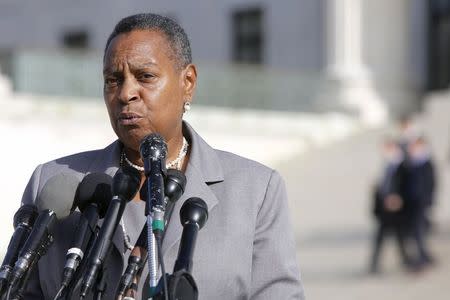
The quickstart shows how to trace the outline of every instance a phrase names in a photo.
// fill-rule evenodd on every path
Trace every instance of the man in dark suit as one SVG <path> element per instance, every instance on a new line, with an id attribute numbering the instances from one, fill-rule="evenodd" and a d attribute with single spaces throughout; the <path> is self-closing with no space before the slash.
<path id="1" fill-rule="evenodd" d="M 404 194 L 407 175 L 407 169 L 404 163 L 404 159 L 403 152 L 394 140 L 390 139 L 386 139 L 383 145 L 383 155 L 385 159 L 385 167 L 384 172 L 380 181 L 375 188 L 374 198 L 373 213 L 378 224 L 375 234 L 373 245 L 373 251 L 370 266 L 370 273 L 378 273 L 379 269 L 378 264 L 382 246 L 385 236 L 390 233 L 395 234 L 403 263 L 408 266 L 410 263 L 410 259 L 406 250 L 405 244 L 407 219 L 406 221 Z"/>
<path id="2" fill-rule="evenodd" d="M 419 137 L 408 146 L 408 153 L 409 159 L 408 166 L 406 192 L 407 203 L 406 210 L 408 221 L 408 226 L 413 240 L 417 248 L 417 253 L 416 266 L 420 268 L 425 266 L 432 262 L 432 258 L 426 246 L 426 232 L 430 222 L 427 217 L 427 213 L 433 203 L 433 195 L 435 187 L 435 183 L 434 168 L 431 159 L 430 153 L 426 142 L 423 137 Z"/>

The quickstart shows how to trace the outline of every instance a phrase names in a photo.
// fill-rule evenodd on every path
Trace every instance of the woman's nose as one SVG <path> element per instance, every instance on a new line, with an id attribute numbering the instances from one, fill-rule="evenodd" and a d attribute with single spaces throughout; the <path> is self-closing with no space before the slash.
<path id="1" fill-rule="evenodd" d="M 131 78 L 127 78 L 123 81 L 119 95 L 119 100 L 124 103 L 129 103 L 127 102 L 138 100 L 139 98 L 139 84 L 133 79 Z"/>

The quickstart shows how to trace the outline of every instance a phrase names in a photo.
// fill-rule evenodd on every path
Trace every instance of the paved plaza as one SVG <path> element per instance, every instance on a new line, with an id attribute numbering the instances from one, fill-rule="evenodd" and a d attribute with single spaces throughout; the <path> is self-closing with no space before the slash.
<path id="1" fill-rule="evenodd" d="M 378 173 L 381 162 L 378 152 L 380 142 L 388 130 L 368 131 L 348 138 L 335 144 L 331 147 L 319 148 L 280 164 L 278 168 L 286 179 L 297 239 L 298 253 L 307 299 L 381 299 L 386 300 L 449 299 L 450 291 L 450 198 L 450 165 L 448 158 L 449 127 L 447 117 L 450 111 L 449 101 L 435 105 L 431 105 L 419 120 L 432 143 L 438 166 L 439 180 L 438 201 L 434 213 L 436 221 L 435 231 L 430 241 L 430 248 L 436 259 L 436 265 L 420 273 L 407 273 L 401 267 L 395 241 L 389 238 L 384 245 L 381 261 L 382 274 L 375 276 L 368 276 L 368 264 L 372 233 L 374 226 L 370 211 L 370 191 L 372 184 Z"/>

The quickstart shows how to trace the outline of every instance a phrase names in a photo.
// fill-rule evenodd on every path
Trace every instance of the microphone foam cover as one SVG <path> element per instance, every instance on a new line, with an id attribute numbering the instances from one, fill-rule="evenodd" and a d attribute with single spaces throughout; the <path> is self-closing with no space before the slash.
<path id="1" fill-rule="evenodd" d="M 73 175 L 65 173 L 60 173 L 50 178 L 44 185 L 40 193 L 37 198 L 36 204 L 38 211 L 42 211 L 48 209 L 54 212 L 59 220 L 66 217 L 70 214 L 72 209 L 77 188 L 79 184 L 80 180 Z"/>
<path id="2" fill-rule="evenodd" d="M 36 206 L 31 204 L 26 204 L 22 206 L 21 206 L 17 212 L 15 213 L 13 221 L 14 228 L 16 228 L 19 224 L 24 223 L 28 225 L 29 226 L 33 226 L 34 223 L 38 215 L 38 212 Z"/>
<path id="3" fill-rule="evenodd" d="M 187 180 L 185 175 L 182 171 L 175 169 L 169 169 L 168 168 L 167 173 L 165 180 L 165 194 L 169 199 L 169 201 L 174 202 L 176 202 L 181 196 L 184 192 Z"/>
<path id="4" fill-rule="evenodd" d="M 96 203 L 98 208 L 100 218 L 104 217 L 112 197 L 112 177 L 104 173 L 90 173 L 84 177 L 78 187 L 76 195 L 76 205 L 82 213 L 89 204 Z"/>
<path id="5" fill-rule="evenodd" d="M 200 230 L 204 226 L 208 218 L 208 208 L 206 203 L 201 198 L 193 197 L 186 200 L 183 204 L 180 210 L 180 220 L 183 225 L 187 223 L 197 223 Z"/>
<path id="6" fill-rule="evenodd" d="M 146 158 L 149 157 L 153 159 L 165 159 L 167 154 L 167 146 L 164 139 L 160 134 L 156 133 L 152 133 L 144 137 L 144 138 L 141 142 L 140 147 L 140 151 L 142 158 Z"/>
<path id="7" fill-rule="evenodd" d="M 141 180 L 141 175 L 139 171 L 131 167 L 125 166 L 118 170 L 113 179 L 113 184 L 112 188 L 114 196 L 118 196 L 128 201 L 132 200 L 132 199 L 138 191 L 140 186 Z"/>

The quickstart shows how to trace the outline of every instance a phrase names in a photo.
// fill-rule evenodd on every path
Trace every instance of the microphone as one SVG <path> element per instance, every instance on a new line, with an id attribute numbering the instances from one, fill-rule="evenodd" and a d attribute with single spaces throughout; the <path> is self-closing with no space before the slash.
<path id="1" fill-rule="evenodd" d="M 34 205 L 29 204 L 25 204 L 19 208 L 19 210 L 15 213 L 13 222 L 15 230 L 8 246 L 6 254 L 3 260 L 2 265 L 0 269 L 0 296 L 4 293 L 7 286 L 9 282 L 14 265 L 18 257 L 20 250 L 28 237 L 38 214 L 37 209 Z"/>
<path id="2" fill-rule="evenodd" d="M 180 221 L 184 228 L 182 234 L 177 258 L 175 262 L 173 274 L 167 277 L 167 288 L 165 285 L 163 290 L 159 289 L 159 292 L 151 299 L 198 299 L 198 288 L 191 274 L 194 249 L 198 232 L 206 223 L 208 216 L 208 210 L 207 205 L 201 198 L 193 197 L 185 201 L 182 206 L 180 212 Z"/>
<path id="3" fill-rule="evenodd" d="M 140 151 L 144 164 L 144 171 L 147 178 L 147 186 L 148 194 L 146 200 L 147 200 L 146 215 L 151 214 L 153 219 L 153 230 L 157 230 L 164 231 L 164 224 L 163 217 L 165 208 L 164 205 L 164 176 L 166 173 L 165 161 L 167 153 L 167 146 L 162 136 L 156 133 L 152 133 L 144 138 L 140 145 Z"/>
<path id="4" fill-rule="evenodd" d="M 77 178 L 69 174 L 60 173 L 52 177 L 46 182 L 41 191 L 36 202 L 37 207 L 40 212 L 32 230 L 23 247 L 20 252 L 19 257 L 14 267 L 10 286 L 14 286 L 24 275 L 28 271 L 32 269 L 37 262 L 46 252 L 53 241 L 52 231 L 55 224 L 58 219 L 62 219 L 68 216 L 71 212 L 74 201 L 74 197 L 79 181 Z"/>
<path id="5" fill-rule="evenodd" d="M 93 246 L 89 259 L 88 269 L 83 278 L 80 297 L 84 298 L 92 287 L 103 264 L 107 256 L 112 240 L 113 236 L 122 216 L 127 202 L 131 201 L 134 196 L 137 192 L 140 186 L 141 176 L 138 171 L 130 167 L 124 167 L 116 173 L 113 179 L 112 191 L 113 195 L 106 213 L 103 224 Z"/>
<path id="6" fill-rule="evenodd" d="M 190 273 L 193 265 L 192 260 L 198 231 L 204 226 L 208 218 L 208 210 L 207 205 L 201 198 L 193 197 L 187 200 L 182 206 L 180 212 L 180 222 L 184 226 L 177 258 L 174 267 L 174 273 L 183 270 Z"/>
<path id="7" fill-rule="evenodd" d="M 147 196 L 146 200 L 147 232 L 147 250 L 148 248 L 149 282 L 150 290 L 155 291 L 157 284 L 157 241 L 160 240 L 164 231 L 164 214 L 165 210 L 164 203 L 164 176 L 166 172 L 165 160 L 167 153 L 167 146 L 162 136 L 157 133 L 152 133 L 144 138 L 140 145 L 140 151 L 142 159 L 144 163 L 144 170 L 147 181 L 146 180 Z"/>
<path id="8" fill-rule="evenodd" d="M 128 265 L 121 279 L 117 293 L 119 295 L 124 295 L 131 285 L 135 281 L 136 276 L 142 269 L 148 256 L 147 247 L 147 227 L 145 224 L 131 253 L 128 261 Z M 164 204 L 166 208 L 165 210 L 164 219 L 165 225 L 167 225 L 174 206 L 184 192 L 186 184 L 186 177 L 183 172 L 176 169 L 168 169 L 165 184 L 165 189 Z M 144 188 L 140 190 L 140 195 L 141 199 L 147 199 L 147 189 Z"/>
<path id="9" fill-rule="evenodd" d="M 165 209 L 164 220 L 166 227 L 170 219 L 175 204 L 183 194 L 186 186 L 187 180 L 185 175 L 182 171 L 175 169 L 169 169 L 167 171 L 165 187 L 165 199 L 164 197 Z"/>
<path id="10" fill-rule="evenodd" d="M 187 181 L 185 174 L 181 171 L 176 169 L 167 169 L 167 174 L 165 179 L 164 190 L 164 205 L 165 209 L 164 220 L 165 228 L 169 221 L 175 204 L 179 199 L 183 195 Z M 140 199 L 147 199 L 148 195 L 148 188 L 142 188 L 140 191 Z M 141 244 L 136 243 L 136 246 L 141 246 L 145 247 L 146 245 L 145 234 L 142 238 L 144 239 Z M 145 187 L 147 182 L 145 182 L 143 187 Z M 141 236 L 138 240 L 140 242 Z"/>
<path id="11" fill-rule="evenodd" d="M 129 257 L 128 262 L 127 268 L 122 276 L 116 293 L 118 297 L 123 297 L 130 288 L 133 282 L 139 282 L 137 277 L 140 272 L 144 266 L 147 258 L 147 250 L 144 248 L 135 246 L 132 251 Z"/>
<path id="12" fill-rule="evenodd" d="M 75 272 L 78 268 L 82 259 L 95 231 L 98 220 L 105 216 L 109 203 L 112 197 L 111 187 L 112 183 L 112 177 L 103 173 L 92 173 L 85 176 L 78 187 L 76 195 L 76 202 L 77 206 L 82 213 L 79 220 L 72 243 L 72 247 L 68 251 L 66 257 L 66 263 L 63 272 L 63 279 L 61 285 L 63 287 L 67 287 L 71 281 Z"/>

